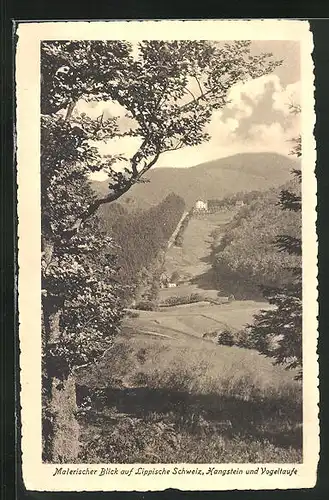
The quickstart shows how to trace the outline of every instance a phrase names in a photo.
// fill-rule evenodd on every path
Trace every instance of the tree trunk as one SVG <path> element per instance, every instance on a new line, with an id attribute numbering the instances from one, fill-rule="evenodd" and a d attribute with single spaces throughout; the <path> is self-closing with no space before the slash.
<path id="1" fill-rule="evenodd" d="M 63 305 L 63 298 L 51 296 L 44 289 L 42 298 L 43 328 L 43 451 L 43 460 L 52 463 L 75 463 L 78 457 L 79 449 L 79 427 L 76 417 L 76 386 L 74 377 L 70 374 L 67 363 L 58 356 L 54 355 L 52 351 L 57 345 L 62 335 L 60 323 Z M 44 248 L 43 258 L 46 265 L 50 264 L 53 251 L 49 240 Z"/>
<path id="2" fill-rule="evenodd" d="M 49 457 L 48 461 L 52 463 L 76 463 L 78 458 L 79 450 L 79 437 L 80 433 L 79 426 L 75 416 L 76 408 L 76 386 L 74 377 L 70 374 L 66 379 L 62 380 L 55 377 L 51 377 L 51 391 L 48 410 L 48 414 L 51 418 L 51 434 L 47 436 L 49 440 Z"/>

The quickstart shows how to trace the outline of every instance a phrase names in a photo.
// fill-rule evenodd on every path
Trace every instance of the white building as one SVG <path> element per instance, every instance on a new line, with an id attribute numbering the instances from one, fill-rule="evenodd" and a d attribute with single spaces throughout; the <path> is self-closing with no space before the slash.
<path id="1" fill-rule="evenodd" d="M 237 201 L 236 203 L 236 207 L 238 207 L 239 208 L 244 206 L 244 202 L 241 200 L 242 201 Z"/>
<path id="2" fill-rule="evenodd" d="M 198 211 L 207 211 L 208 209 L 208 203 L 204 201 L 201 200 L 197 200 L 195 204 L 195 210 Z"/>

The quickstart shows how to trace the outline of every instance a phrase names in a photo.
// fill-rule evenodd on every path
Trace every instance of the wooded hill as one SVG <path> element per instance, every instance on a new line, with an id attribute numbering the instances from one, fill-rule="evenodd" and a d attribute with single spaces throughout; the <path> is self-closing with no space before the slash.
<path id="1" fill-rule="evenodd" d="M 278 189 L 273 188 L 260 194 L 241 208 L 227 228 L 223 236 L 221 231 L 214 235 L 214 260 L 213 264 L 219 287 L 230 291 L 240 298 L 249 298 L 256 295 L 262 296 L 261 287 L 270 287 L 285 286 L 293 280 L 292 270 L 300 265 L 300 257 L 292 253 L 280 251 L 275 243 L 278 235 L 283 234 L 290 238 L 297 239 L 301 237 L 301 213 L 297 211 L 282 211 L 278 203 L 280 190 L 284 189 L 300 195 L 300 185 L 297 179 L 292 179 Z"/>
<path id="2" fill-rule="evenodd" d="M 169 194 L 173 192 L 184 199 L 188 209 L 199 198 L 207 200 L 213 198 L 217 199 L 241 191 L 266 190 L 272 186 L 277 187 L 289 180 L 292 169 L 299 165 L 298 160 L 273 153 L 244 153 L 208 162 L 189 168 L 155 168 L 147 173 L 146 177 L 150 182 L 135 185 L 130 191 L 120 198 L 120 202 L 129 210 L 144 209 L 159 203 Z M 93 181 L 93 187 L 96 192 L 102 194 L 106 193 L 108 189 L 108 181 L 98 182 Z"/>
<path id="3" fill-rule="evenodd" d="M 118 256 L 118 264 L 120 268 L 120 281 L 127 289 L 127 295 L 132 297 L 143 280 L 156 278 L 156 270 L 151 268 L 158 265 L 155 261 L 161 252 L 165 250 L 169 239 L 181 218 L 185 207 L 184 199 L 172 193 L 157 205 L 151 207 L 147 210 L 131 213 L 118 203 L 104 205 L 100 213 L 101 223 L 106 232 L 111 235 L 118 246 L 117 252 Z"/>

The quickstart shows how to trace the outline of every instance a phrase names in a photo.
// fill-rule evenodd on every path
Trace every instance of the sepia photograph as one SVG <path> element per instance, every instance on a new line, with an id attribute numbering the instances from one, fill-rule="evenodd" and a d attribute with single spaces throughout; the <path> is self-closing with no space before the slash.
<path id="1" fill-rule="evenodd" d="M 24 115 L 34 104 L 18 98 L 18 146 L 18 191 L 21 259 L 19 281 L 22 287 L 20 332 L 22 379 L 22 433 L 23 445 L 30 423 L 37 426 L 39 465 L 49 471 L 52 481 L 73 479 L 78 490 L 81 475 L 99 485 L 104 475 L 125 485 L 110 489 L 134 489 L 128 480 L 167 478 L 166 488 L 177 485 L 176 480 L 231 479 L 231 489 L 239 488 L 236 482 L 269 479 L 268 488 L 280 486 L 277 481 L 306 479 L 297 467 L 303 466 L 311 441 L 315 447 L 309 472 L 314 482 L 317 462 L 316 324 L 315 150 L 312 133 L 313 116 L 304 117 L 313 107 L 313 71 L 310 53 L 305 56 L 305 42 L 309 35 L 307 22 L 296 22 L 297 35 L 289 38 L 289 22 L 273 21 L 266 37 L 266 25 L 244 21 L 223 22 L 227 39 L 213 29 L 207 39 L 207 23 L 189 22 L 189 37 L 170 29 L 170 20 L 162 37 L 159 22 L 143 36 L 143 21 L 127 37 L 111 35 L 111 23 L 93 23 L 93 36 L 82 30 L 79 37 L 79 22 L 59 23 L 44 23 L 38 45 L 33 134 Z M 18 49 L 17 84 L 27 100 L 34 90 L 22 77 L 30 71 L 22 41 Z M 28 198 L 25 154 L 35 153 L 32 200 Z M 31 389 L 38 404 L 23 417 Z M 20 27 L 22 36 L 34 31 L 27 25 Z M 250 37 L 237 35 L 242 23 Z M 307 312 L 305 308 L 305 279 L 308 284 Z M 32 239 L 28 240 L 28 225 L 34 227 Z M 21 249 L 33 239 L 33 249 Z M 68 24 L 77 29 L 69 36 Z M 30 452 L 23 449 L 23 462 Z M 311 246 L 303 251 L 306 238 Z M 24 322 L 35 311 L 32 321 Z"/>

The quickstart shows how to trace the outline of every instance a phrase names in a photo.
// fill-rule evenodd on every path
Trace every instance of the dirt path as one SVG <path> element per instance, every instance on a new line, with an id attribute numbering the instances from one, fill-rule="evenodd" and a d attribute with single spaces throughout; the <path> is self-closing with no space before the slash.
<path id="1" fill-rule="evenodd" d="M 218 294 L 215 284 L 212 268 L 211 246 L 213 241 L 212 232 L 220 226 L 228 223 L 232 216 L 231 214 L 210 214 L 200 218 L 192 217 L 184 233 L 183 243 L 182 247 L 173 246 L 168 250 L 165 260 L 165 270 L 167 275 L 170 276 L 176 271 L 180 277 L 180 284 L 175 288 L 162 289 L 160 293 L 160 300 L 164 300 L 171 296 L 180 295 L 189 295 L 192 293 L 199 293 L 205 298 L 216 298 Z"/>

